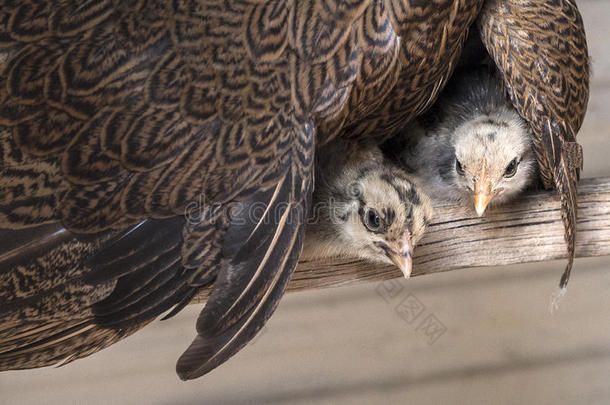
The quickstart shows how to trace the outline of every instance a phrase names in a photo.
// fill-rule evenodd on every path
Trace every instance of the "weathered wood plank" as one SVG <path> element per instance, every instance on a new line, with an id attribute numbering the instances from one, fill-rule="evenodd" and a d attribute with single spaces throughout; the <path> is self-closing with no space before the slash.
<path id="1" fill-rule="evenodd" d="M 485 217 L 477 218 L 471 209 L 453 205 L 442 205 L 435 208 L 435 218 L 415 251 L 413 276 L 456 269 L 544 261 L 565 258 L 567 254 L 564 239 L 564 231 L 561 219 L 559 198 L 553 190 L 529 193 L 518 202 L 500 207 L 492 207 Z M 577 228 L 576 257 L 588 257 L 610 255 L 610 178 L 583 179 L 579 186 L 579 216 Z M 382 280 L 401 276 L 400 270 L 390 265 L 379 265 L 345 258 L 327 260 L 300 261 L 287 290 L 294 291 L 345 285 L 361 281 Z M 208 290 L 203 290 L 193 302 L 203 302 L 208 294 Z M 558 282 L 562 271 L 562 266 L 557 272 Z M 574 268 L 578 272 L 578 261 Z"/>

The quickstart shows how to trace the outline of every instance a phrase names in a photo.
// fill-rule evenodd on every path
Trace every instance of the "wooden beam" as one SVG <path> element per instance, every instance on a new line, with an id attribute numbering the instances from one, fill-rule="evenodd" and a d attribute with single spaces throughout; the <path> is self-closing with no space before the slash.
<path id="1" fill-rule="evenodd" d="M 559 198 L 553 190 L 528 193 L 519 202 L 499 207 L 491 207 L 483 218 L 476 217 L 472 208 L 446 204 L 435 207 L 434 221 L 428 228 L 424 237 L 415 250 L 413 276 L 465 268 L 535 262 L 567 258 Z M 579 204 L 576 245 L 576 257 L 588 257 L 610 255 L 610 178 L 583 179 L 579 186 Z M 330 260 L 301 261 L 291 279 L 288 291 L 296 291 L 347 285 L 357 282 L 388 279 L 403 276 L 395 266 L 374 264 L 348 258 L 335 258 Z M 206 288 L 195 298 L 194 302 L 204 302 L 210 292 Z M 563 265 L 559 265 L 557 271 L 558 282 L 563 270 Z M 574 270 L 577 275 L 579 264 L 576 260 Z"/>

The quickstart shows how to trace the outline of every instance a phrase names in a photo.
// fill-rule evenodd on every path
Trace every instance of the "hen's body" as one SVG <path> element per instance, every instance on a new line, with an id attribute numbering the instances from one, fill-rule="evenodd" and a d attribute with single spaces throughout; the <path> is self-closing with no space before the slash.
<path id="1" fill-rule="evenodd" d="M 177 311 L 203 286 L 214 282 L 213 292 L 197 323 L 197 338 L 177 364 L 181 378 L 192 378 L 208 372 L 240 349 L 260 329 L 277 304 L 294 269 L 302 244 L 304 216 L 311 193 L 314 136 L 321 141 L 336 136 L 349 124 L 352 136 L 369 137 L 368 127 L 388 131 L 429 106 L 449 74 L 469 29 L 481 6 L 482 0 L 444 1 L 421 5 L 395 0 L 340 3 L 324 1 L 243 1 L 187 0 L 5 1 L 0 1 L 0 229 L 16 243 L 4 244 L 0 253 L 0 369 L 37 367 L 85 356 L 117 341 L 173 307 Z M 264 218 L 252 219 L 247 214 L 251 207 L 262 204 L 270 208 Z M 267 215 L 286 205 L 295 207 L 273 221 Z M 237 217 L 222 214 L 236 209 Z"/>
<path id="2" fill-rule="evenodd" d="M 185 380 L 205 374 L 237 352 L 255 335 L 273 312 L 284 291 L 301 251 L 305 216 L 311 195 L 314 147 L 335 136 L 366 138 L 375 133 L 383 138 L 430 106 L 450 76 L 471 24 L 478 18 L 482 38 L 503 75 L 514 105 L 534 129 L 536 152 L 546 187 L 556 184 L 562 197 L 569 249 L 573 253 L 577 171 L 565 159 L 584 115 L 588 89 L 585 36 L 579 13 L 572 2 L 489 1 L 481 12 L 482 0 L 443 0 L 432 2 L 396 0 L 375 1 L 101 0 L 0 0 L 0 226 L 10 243 L 1 244 L 0 257 L 0 369 L 38 367 L 85 356 L 110 345 L 170 309 L 179 310 L 203 285 L 214 283 L 212 293 L 196 324 L 197 336 L 178 363 L 177 372 Z M 263 217 L 254 219 L 247 212 L 261 204 L 268 208 Z"/>

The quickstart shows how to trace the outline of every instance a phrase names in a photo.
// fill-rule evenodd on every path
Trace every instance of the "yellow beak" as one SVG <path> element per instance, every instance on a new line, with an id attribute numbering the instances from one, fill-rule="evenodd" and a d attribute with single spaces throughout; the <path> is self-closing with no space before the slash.
<path id="1" fill-rule="evenodd" d="M 487 206 L 491 200 L 492 198 L 488 192 L 478 192 L 480 193 L 475 193 L 474 197 L 474 201 L 475 209 L 477 216 L 482 217 L 485 212 Z"/>
<path id="2" fill-rule="evenodd" d="M 492 192 L 491 188 L 492 188 L 491 182 L 488 176 L 487 169 L 486 158 L 484 157 L 482 161 L 481 170 L 476 178 L 473 197 L 476 213 L 480 218 L 485 212 L 486 208 L 490 202 L 497 194 L 500 190 Z"/>
<path id="3" fill-rule="evenodd" d="M 404 236 L 398 241 L 385 247 L 386 254 L 389 259 L 400 268 L 405 278 L 409 278 L 412 271 L 412 253 L 413 249 L 410 235 L 407 231 Z"/>

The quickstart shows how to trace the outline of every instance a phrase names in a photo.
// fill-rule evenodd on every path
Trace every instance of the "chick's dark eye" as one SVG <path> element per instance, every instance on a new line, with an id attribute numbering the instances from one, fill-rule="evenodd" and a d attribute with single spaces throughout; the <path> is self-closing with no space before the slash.
<path id="1" fill-rule="evenodd" d="M 464 171 L 463 167 L 461 163 L 458 159 L 456 159 L 455 164 L 456 172 L 460 175 L 464 175 Z"/>
<path id="2" fill-rule="evenodd" d="M 505 172 L 504 176 L 507 178 L 513 177 L 517 171 L 518 163 L 517 159 L 515 158 L 509 163 L 505 170 Z"/>
<path id="3" fill-rule="evenodd" d="M 381 220 L 376 210 L 372 209 L 367 210 L 367 211 L 365 215 L 365 224 L 367 228 L 371 231 L 379 231 L 381 227 Z"/>

